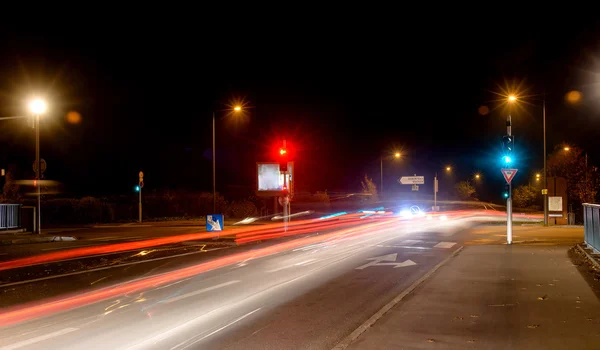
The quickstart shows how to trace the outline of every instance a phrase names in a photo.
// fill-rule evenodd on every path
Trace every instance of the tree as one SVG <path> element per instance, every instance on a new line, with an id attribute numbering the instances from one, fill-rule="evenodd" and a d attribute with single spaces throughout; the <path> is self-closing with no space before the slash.
<path id="1" fill-rule="evenodd" d="M 16 182 L 16 165 L 13 164 L 9 165 L 5 175 L 5 183 L 3 187 L 3 195 L 4 199 L 9 200 L 13 200 L 18 199 L 20 186 Z"/>
<path id="2" fill-rule="evenodd" d="M 469 181 L 461 181 L 454 185 L 457 194 L 460 199 L 466 200 L 471 199 L 475 199 L 476 197 L 476 190 L 471 184 Z"/>
<path id="3" fill-rule="evenodd" d="M 529 207 L 534 204 L 537 194 L 534 189 L 527 185 L 521 185 L 513 190 L 512 194 L 512 198 L 516 206 L 520 208 L 525 208 Z"/>
<path id="4" fill-rule="evenodd" d="M 372 180 L 372 179 L 365 175 L 363 181 L 361 181 L 362 189 L 363 189 L 363 193 L 369 195 L 368 200 L 371 202 L 378 202 L 378 195 L 377 188 L 375 184 Z"/>
<path id="5" fill-rule="evenodd" d="M 593 203 L 600 188 L 600 174 L 597 167 L 587 165 L 587 156 L 581 148 L 574 146 L 570 146 L 566 151 L 564 145 L 556 146 L 553 152 L 548 156 L 548 177 L 564 177 L 567 181 L 567 194 L 569 199 L 581 203 Z"/>

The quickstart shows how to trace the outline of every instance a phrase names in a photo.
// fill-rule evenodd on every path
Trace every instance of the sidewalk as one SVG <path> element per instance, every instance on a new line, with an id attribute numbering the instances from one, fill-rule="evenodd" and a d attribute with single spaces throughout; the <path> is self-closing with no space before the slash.
<path id="1" fill-rule="evenodd" d="M 600 349 L 600 301 L 567 255 L 570 245 L 553 246 L 535 245 L 476 245 L 466 247 L 370 327 L 351 344 L 347 349 Z"/>

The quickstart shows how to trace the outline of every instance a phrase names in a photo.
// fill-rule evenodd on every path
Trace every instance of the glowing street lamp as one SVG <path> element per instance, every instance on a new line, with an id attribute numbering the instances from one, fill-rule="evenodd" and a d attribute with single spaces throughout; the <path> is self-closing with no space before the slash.
<path id="1" fill-rule="evenodd" d="M 562 149 L 567 152 L 570 151 L 570 147 L 566 146 Z"/>
<path id="2" fill-rule="evenodd" d="M 452 170 L 451 166 L 447 166 L 446 169 L 447 172 L 450 172 Z"/>
<path id="3" fill-rule="evenodd" d="M 511 103 L 516 101 L 517 99 L 518 98 L 514 95 L 509 95 L 508 98 L 508 102 Z"/>
<path id="4" fill-rule="evenodd" d="M 394 155 L 394 157 L 398 159 L 399 158 L 401 157 L 401 153 L 400 152 L 396 152 Z"/>

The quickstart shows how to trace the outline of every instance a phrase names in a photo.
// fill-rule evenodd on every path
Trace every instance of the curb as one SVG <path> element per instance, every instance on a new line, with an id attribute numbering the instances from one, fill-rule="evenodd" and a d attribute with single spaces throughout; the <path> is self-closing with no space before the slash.
<path id="1" fill-rule="evenodd" d="M 582 248 L 580 244 L 578 244 L 576 245 L 581 252 L 583 252 L 596 268 L 600 270 L 600 263 L 583 248 Z"/>
<path id="2" fill-rule="evenodd" d="M 15 239 L 5 239 L 0 241 L 0 245 L 15 245 L 24 244 L 41 243 L 61 241 L 74 241 L 78 239 L 71 236 L 46 236 L 44 237 L 21 238 Z"/>
<path id="3" fill-rule="evenodd" d="M 449 256 L 435 266 L 401 293 L 384 306 L 349 335 L 332 348 L 332 350 L 341 350 L 346 348 L 352 344 L 358 337 L 372 326 L 391 309 L 402 300 L 422 283 L 426 280 L 441 267 L 457 255 L 463 250 L 464 246 L 461 246 Z"/>

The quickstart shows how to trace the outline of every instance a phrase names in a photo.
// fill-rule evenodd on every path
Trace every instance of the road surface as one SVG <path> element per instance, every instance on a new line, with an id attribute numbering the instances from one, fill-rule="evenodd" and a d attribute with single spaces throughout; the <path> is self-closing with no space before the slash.
<path id="1" fill-rule="evenodd" d="M 53 302 L 19 305 L 0 314 L 0 349 L 215 349 L 330 349 L 388 302 L 462 246 L 465 240 L 473 240 L 463 230 L 471 224 L 469 220 L 442 217 L 429 220 L 424 218 L 359 225 L 336 231 L 319 232 L 294 239 L 181 256 L 176 259 L 155 260 L 142 263 L 7 287 L 4 294 L 22 288 L 25 295 L 36 290 L 61 291 L 53 296 Z M 68 298 L 63 294 L 69 291 L 69 285 L 87 285 L 88 292 L 78 291 Z"/>

